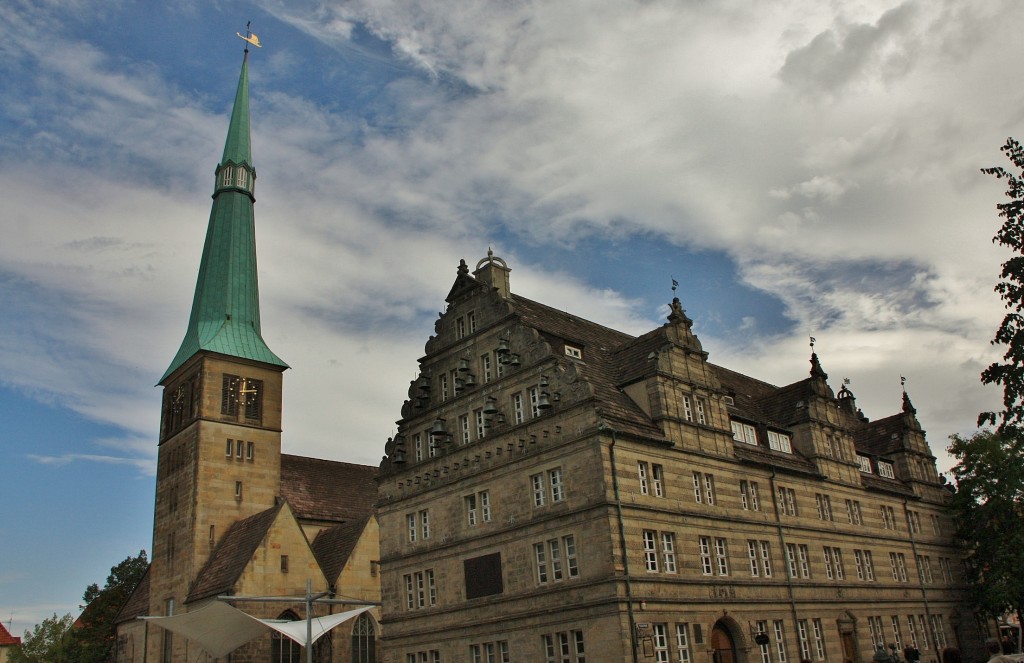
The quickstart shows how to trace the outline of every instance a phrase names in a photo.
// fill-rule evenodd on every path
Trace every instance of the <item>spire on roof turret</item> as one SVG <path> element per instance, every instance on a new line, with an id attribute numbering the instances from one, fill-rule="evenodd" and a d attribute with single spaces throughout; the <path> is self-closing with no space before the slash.
<path id="1" fill-rule="evenodd" d="M 250 135 L 247 70 L 248 48 L 245 51 L 222 160 L 216 169 L 213 202 L 189 322 L 181 347 L 163 376 L 161 382 L 200 350 L 262 362 L 283 368 L 288 366 L 268 348 L 261 335 L 254 222 L 254 203 L 253 186 L 256 175 L 252 165 Z"/>

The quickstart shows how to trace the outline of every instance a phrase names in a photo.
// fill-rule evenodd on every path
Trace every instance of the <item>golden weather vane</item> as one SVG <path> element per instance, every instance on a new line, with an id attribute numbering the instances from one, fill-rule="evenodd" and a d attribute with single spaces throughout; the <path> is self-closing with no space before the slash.
<path id="1" fill-rule="evenodd" d="M 262 46 L 257 35 L 249 30 L 252 21 L 247 22 L 247 32 L 244 36 L 240 33 L 236 32 L 236 35 L 248 43 L 260 49 Z"/>

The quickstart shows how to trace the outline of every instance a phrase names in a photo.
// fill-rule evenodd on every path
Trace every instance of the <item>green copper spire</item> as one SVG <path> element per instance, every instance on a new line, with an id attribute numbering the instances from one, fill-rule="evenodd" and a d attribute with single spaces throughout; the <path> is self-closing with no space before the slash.
<path id="1" fill-rule="evenodd" d="M 261 335 L 257 274 L 253 187 L 256 175 L 251 160 L 246 49 L 222 160 L 216 170 L 213 203 L 189 322 L 181 347 L 161 379 L 160 383 L 190 358 L 202 350 L 261 362 L 285 368 L 286 364 L 268 348 Z"/>

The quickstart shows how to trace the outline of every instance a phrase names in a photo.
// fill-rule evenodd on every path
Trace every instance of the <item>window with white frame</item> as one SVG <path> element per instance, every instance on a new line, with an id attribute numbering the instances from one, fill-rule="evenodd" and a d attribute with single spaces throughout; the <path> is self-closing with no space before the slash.
<path id="1" fill-rule="evenodd" d="M 845 576 L 845 571 L 843 567 L 842 557 L 840 548 L 825 546 L 823 549 L 823 558 L 825 566 L 826 577 L 830 579 L 844 580 Z"/>
<path id="2" fill-rule="evenodd" d="M 441 373 L 439 376 L 439 389 L 441 396 L 441 400 L 447 400 L 449 397 L 449 382 L 447 373 Z"/>
<path id="3" fill-rule="evenodd" d="M 693 422 L 693 411 L 691 398 L 687 395 L 683 395 L 682 398 L 683 412 L 683 416 L 686 421 Z"/>
<path id="4" fill-rule="evenodd" d="M 420 523 L 421 527 L 420 529 L 421 539 L 426 540 L 430 538 L 430 525 L 429 510 L 422 510 L 419 512 L 420 518 Z"/>
<path id="5" fill-rule="evenodd" d="M 649 481 L 648 476 L 649 472 L 648 467 L 648 463 L 644 461 L 638 461 L 638 477 L 640 492 L 640 494 L 645 495 L 649 494 Z"/>
<path id="6" fill-rule="evenodd" d="M 663 466 L 659 464 L 652 464 L 651 469 L 651 485 L 654 497 L 665 497 L 664 484 L 664 477 Z"/>
<path id="7" fill-rule="evenodd" d="M 476 320 L 475 311 L 469 311 L 466 317 L 467 321 L 468 333 L 475 333 L 476 329 Z"/>
<path id="8" fill-rule="evenodd" d="M 529 390 L 529 396 L 531 412 L 531 417 L 536 418 L 540 416 L 541 412 L 539 405 L 540 392 L 539 387 L 531 387 Z"/>
<path id="9" fill-rule="evenodd" d="M 918 568 L 918 575 L 923 584 L 930 584 L 934 581 L 931 564 L 930 556 L 924 555 L 917 555 L 916 557 Z"/>
<path id="10" fill-rule="evenodd" d="M 788 434 L 769 430 L 767 433 L 769 447 L 774 450 L 787 453 L 792 453 L 791 439 Z"/>
<path id="11" fill-rule="evenodd" d="M 676 543 L 675 534 L 671 532 L 660 532 L 653 530 L 643 530 L 642 537 L 645 569 L 649 572 L 677 573 L 676 552 Z"/>
<path id="12" fill-rule="evenodd" d="M 915 621 L 913 615 L 907 615 L 907 630 L 911 646 L 918 648 L 919 646 Z"/>
<path id="13" fill-rule="evenodd" d="M 406 609 L 411 610 L 417 610 L 436 605 L 437 595 L 433 568 L 408 574 L 403 577 L 406 590 Z"/>
<path id="14" fill-rule="evenodd" d="M 882 505 L 880 511 L 884 528 L 894 530 L 896 529 L 896 525 L 895 512 L 893 508 L 894 507 Z"/>
<path id="15" fill-rule="evenodd" d="M 658 556 L 656 546 L 657 532 L 652 530 L 644 530 L 642 534 L 644 553 L 644 559 L 645 569 L 649 572 L 658 572 Z"/>
<path id="16" fill-rule="evenodd" d="M 825 660 L 826 652 L 823 623 L 820 618 L 813 618 L 812 623 L 814 643 L 815 659 L 818 660 Z"/>
<path id="17" fill-rule="evenodd" d="M 733 439 L 737 441 L 752 445 L 757 445 L 756 429 L 752 425 L 734 420 L 730 422 L 733 435 Z"/>
<path id="18" fill-rule="evenodd" d="M 714 476 L 709 473 L 693 472 L 693 480 L 695 500 L 698 503 L 704 503 L 710 506 L 715 504 Z"/>
<path id="19" fill-rule="evenodd" d="M 542 635 L 542 644 L 545 654 L 545 663 L 585 663 L 585 649 L 583 632 L 579 630 L 573 630 Z"/>
<path id="20" fill-rule="evenodd" d="M 652 635 L 655 659 L 655 663 L 670 663 L 667 624 L 663 623 L 656 623 L 652 625 Z"/>
<path id="21" fill-rule="evenodd" d="M 551 502 L 555 503 L 563 501 L 565 497 L 563 480 L 561 466 L 547 471 L 550 488 Z"/>
<path id="22" fill-rule="evenodd" d="M 471 441 L 471 427 L 468 413 L 460 416 L 460 426 L 461 440 L 463 445 L 468 445 Z"/>
<path id="23" fill-rule="evenodd" d="M 848 520 L 849 524 L 861 525 L 862 521 L 860 505 L 859 501 L 847 499 L 845 501 Z"/>
<path id="24" fill-rule="evenodd" d="M 809 550 L 807 544 L 796 544 L 786 543 L 786 554 L 790 575 L 792 578 L 810 578 Z"/>
<path id="25" fill-rule="evenodd" d="M 708 414 L 709 416 L 707 401 L 702 398 L 696 398 L 695 400 L 697 420 L 697 423 L 705 425 L 708 423 Z"/>
<path id="26" fill-rule="evenodd" d="M 895 479 L 893 464 L 887 461 L 879 460 L 877 464 L 878 468 L 878 474 L 883 477 L 891 479 Z"/>
<path id="27" fill-rule="evenodd" d="M 772 571 L 769 542 L 765 540 L 747 540 L 749 564 L 752 577 L 762 576 L 769 579 L 772 575 Z"/>
<path id="28" fill-rule="evenodd" d="M 707 536 L 700 536 L 698 540 L 699 546 L 699 556 L 703 575 L 713 575 L 714 571 L 712 560 L 711 538 Z"/>
<path id="29" fill-rule="evenodd" d="M 512 402 L 513 420 L 515 424 L 521 423 L 525 420 L 524 409 L 524 400 L 522 392 L 517 392 L 512 395 Z"/>
<path id="30" fill-rule="evenodd" d="M 741 506 L 744 510 L 759 511 L 758 483 L 753 481 L 745 480 L 740 480 L 739 484 L 740 490 L 740 496 Z"/>
<path id="31" fill-rule="evenodd" d="M 858 454 L 857 457 L 859 468 L 862 473 L 873 474 L 870 457 Z"/>
<path id="32" fill-rule="evenodd" d="M 534 550 L 538 584 L 547 584 L 551 582 L 559 582 L 566 578 L 575 578 L 579 576 L 579 570 L 576 541 L 573 535 L 566 535 L 559 538 L 554 538 L 534 544 Z"/>
<path id="33" fill-rule="evenodd" d="M 808 620 L 804 619 L 799 619 L 797 623 L 798 641 L 801 660 L 807 661 L 812 659 L 811 651 Z"/>
<path id="34" fill-rule="evenodd" d="M 900 621 L 897 615 L 892 615 L 890 619 L 893 641 L 896 645 L 896 651 L 902 651 L 903 648 L 902 637 L 900 626 Z"/>
<path id="35" fill-rule="evenodd" d="M 691 663 L 691 656 L 689 630 L 689 623 L 678 623 L 675 626 L 677 655 L 679 663 Z"/>
<path id="36" fill-rule="evenodd" d="M 796 495 L 794 489 L 781 486 L 777 486 L 777 492 L 779 512 L 784 515 L 797 516 L 798 512 L 796 500 Z"/>
<path id="37" fill-rule="evenodd" d="M 884 631 L 881 616 L 869 616 L 868 619 L 869 633 L 874 648 L 884 647 Z"/>
<path id="38" fill-rule="evenodd" d="M 908 527 L 911 533 L 922 533 L 921 521 L 919 512 L 910 510 L 908 510 L 907 515 Z"/>
<path id="39" fill-rule="evenodd" d="M 778 663 L 786 663 L 787 659 L 787 653 L 784 633 L 783 620 L 774 620 L 773 623 L 774 638 Z"/>
<path id="40" fill-rule="evenodd" d="M 531 484 L 533 496 L 533 503 L 534 507 L 540 507 L 545 505 L 546 501 L 545 474 L 540 473 L 531 476 Z"/>
<path id="41" fill-rule="evenodd" d="M 418 513 L 411 513 L 407 515 L 408 542 L 415 542 L 418 537 Z"/>
<path id="42" fill-rule="evenodd" d="M 889 552 L 893 580 L 900 582 L 907 582 L 906 566 L 905 561 L 905 557 L 903 553 L 899 553 Z"/>
<path id="43" fill-rule="evenodd" d="M 771 663 L 770 650 L 770 638 L 768 638 L 764 644 L 758 645 L 760 652 L 761 663 Z M 769 634 L 767 621 L 757 621 L 756 626 L 758 634 L 763 634 L 767 637 Z"/>
<path id="44" fill-rule="evenodd" d="M 815 495 L 818 517 L 820 520 L 833 521 L 830 497 L 824 494 L 816 493 Z"/>
<path id="45" fill-rule="evenodd" d="M 482 379 L 485 384 L 491 381 L 493 376 L 492 371 L 492 361 L 490 351 L 480 357 Z"/>
<path id="46" fill-rule="evenodd" d="M 464 497 L 468 526 L 474 526 L 482 522 L 490 522 L 491 518 L 491 509 L 489 495 L 489 491 L 485 490 Z"/>
<path id="47" fill-rule="evenodd" d="M 568 344 L 564 346 L 564 352 L 566 356 L 577 359 L 582 359 L 582 349 L 578 347 L 572 346 Z"/>
<path id="48" fill-rule="evenodd" d="M 482 409 L 476 409 L 474 412 L 474 416 L 476 428 L 476 439 L 479 440 L 484 438 L 486 433 L 486 428 Z"/>
<path id="49" fill-rule="evenodd" d="M 725 538 L 717 537 L 715 539 L 715 554 L 717 565 L 717 571 L 719 575 L 724 576 L 729 575 L 727 542 Z"/>

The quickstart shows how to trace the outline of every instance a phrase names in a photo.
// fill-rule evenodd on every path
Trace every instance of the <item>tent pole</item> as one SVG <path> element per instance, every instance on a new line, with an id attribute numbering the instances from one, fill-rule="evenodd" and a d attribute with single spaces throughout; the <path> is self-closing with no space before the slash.
<path id="1" fill-rule="evenodd" d="M 312 663 L 312 630 L 311 626 L 312 622 L 312 604 L 311 579 L 307 577 L 306 598 L 306 608 L 307 620 L 306 639 L 306 659 L 307 663 Z"/>

